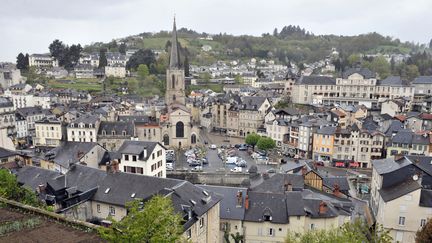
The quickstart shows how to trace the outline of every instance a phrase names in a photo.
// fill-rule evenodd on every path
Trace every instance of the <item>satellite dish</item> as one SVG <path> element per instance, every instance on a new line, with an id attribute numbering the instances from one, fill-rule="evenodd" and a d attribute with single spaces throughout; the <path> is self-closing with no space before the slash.
<path id="1" fill-rule="evenodd" d="M 419 178 L 417 174 L 414 174 L 416 175 L 412 175 L 414 176 L 412 177 L 414 181 L 417 181 Z"/>

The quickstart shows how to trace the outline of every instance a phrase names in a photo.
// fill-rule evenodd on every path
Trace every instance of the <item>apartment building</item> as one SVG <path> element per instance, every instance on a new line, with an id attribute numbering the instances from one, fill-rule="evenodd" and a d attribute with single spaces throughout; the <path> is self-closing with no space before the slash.
<path id="1" fill-rule="evenodd" d="M 249 97 L 242 97 L 242 101 L 239 107 L 239 135 L 243 137 L 249 134 L 258 132 L 258 128 L 264 123 L 264 118 L 267 113 L 271 108 L 271 104 L 268 98 L 262 97 L 251 96 Z"/>
<path id="2" fill-rule="evenodd" d="M 382 224 L 385 229 L 390 231 L 390 235 L 395 242 L 400 242 L 415 243 L 415 233 L 426 224 L 428 218 L 432 218 L 432 202 L 431 198 L 432 194 L 432 173 L 432 157 L 418 156 L 406 156 L 396 159 L 390 158 L 373 161 L 372 181 L 371 190 L 371 207 L 377 223 Z"/>
<path id="3" fill-rule="evenodd" d="M 321 161 L 326 163 L 329 164 L 333 156 L 334 150 L 334 144 L 336 129 L 338 128 L 331 126 L 326 126 L 319 129 L 318 128 L 314 135 L 313 140 L 313 159 L 317 161 Z"/>
<path id="4" fill-rule="evenodd" d="M 113 122 L 101 121 L 98 132 L 97 137 L 97 142 L 103 146 L 103 147 L 109 151 L 117 151 L 123 143 L 125 141 L 129 140 L 135 136 L 134 131 L 134 126 L 133 122 L 123 122 L 119 121 Z"/>
<path id="5" fill-rule="evenodd" d="M 33 143 L 35 146 L 50 147 L 55 147 L 59 146 L 61 141 L 65 138 L 66 134 L 66 127 L 62 125 L 62 123 L 59 119 L 51 117 L 45 117 L 35 122 L 35 137 L 33 137 Z"/>
<path id="6" fill-rule="evenodd" d="M 49 54 L 33 54 L 29 56 L 29 66 L 31 67 L 46 68 L 53 67 L 57 67 L 59 66 L 58 61 Z"/>
<path id="7" fill-rule="evenodd" d="M 86 142 L 97 142 L 97 134 L 99 129 L 100 121 L 99 117 L 92 115 L 85 114 L 71 121 L 67 128 L 67 141 Z"/>
<path id="8" fill-rule="evenodd" d="M 429 155 L 429 152 L 431 144 L 430 135 L 427 133 L 418 134 L 409 130 L 402 130 L 397 133 L 391 137 L 387 145 L 387 158 L 400 155 Z"/>
<path id="9" fill-rule="evenodd" d="M 124 141 L 122 145 L 117 152 L 120 156 L 119 167 L 120 171 L 128 173 L 139 174 L 143 175 L 160 177 L 165 178 L 166 176 L 166 169 L 165 148 L 158 142 L 133 141 L 129 140 L 130 141 Z"/>

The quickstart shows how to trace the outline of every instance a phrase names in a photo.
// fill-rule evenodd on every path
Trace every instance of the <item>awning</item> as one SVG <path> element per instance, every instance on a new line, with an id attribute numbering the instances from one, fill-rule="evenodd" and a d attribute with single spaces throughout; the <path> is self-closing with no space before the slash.
<path id="1" fill-rule="evenodd" d="M 337 167 L 345 167 L 345 163 L 343 162 L 336 162 L 335 165 Z"/>
<path id="2" fill-rule="evenodd" d="M 350 167 L 359 167 L 360 166 L 358 162 L 351 162 L 350 165 Z"/>

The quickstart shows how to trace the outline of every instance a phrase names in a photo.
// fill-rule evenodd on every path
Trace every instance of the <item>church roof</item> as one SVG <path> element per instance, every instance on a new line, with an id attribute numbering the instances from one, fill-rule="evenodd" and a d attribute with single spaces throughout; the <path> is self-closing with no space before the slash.
<path id="1" fill-rule="evenodd" d="M 178 40 L 177 36 L 176 23 L 174 18 L 171 44 L 171 48 L 170 59 L 169 68 L 179 68 L 181 67 L 180 62 L 180 56 L 178 46 Z"/>

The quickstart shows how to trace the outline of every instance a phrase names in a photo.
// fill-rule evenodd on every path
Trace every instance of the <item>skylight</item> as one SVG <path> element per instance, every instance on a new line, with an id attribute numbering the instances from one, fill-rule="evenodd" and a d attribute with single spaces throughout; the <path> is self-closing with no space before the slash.
<path id="1" fill-rule="evenodd" d="M 136 194 L 137 193 L 132 193 L 131 196 L 131 198 L 134 198 Z"/>
<path id="2" fill-rule="evenodd" d="M 195 201 L 191 199 L 190 198 L 190 202 L 194 205 L 196 205 L 196 201 Z"/>
<path id="3" fill-rule="evenodd" d="M 111 188 L 107 188 L 105 191 L 105 194 L 109 193 L 110 189 Z"/>

